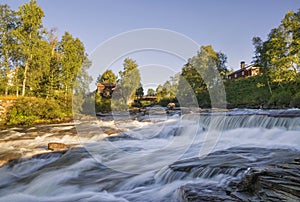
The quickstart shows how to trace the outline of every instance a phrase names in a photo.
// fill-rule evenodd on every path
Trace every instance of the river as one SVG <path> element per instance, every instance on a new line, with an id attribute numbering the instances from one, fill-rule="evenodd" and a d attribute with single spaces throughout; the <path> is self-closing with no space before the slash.
<path id="1" fill-rule="evenodd" d="M 154 113 L 135 119 L 117 114 L 106 120 L 99 120 L 95 118 L 88 120 L 76 120 L 74 124 L 63 124 L 47 126 L 38 126 L 30 128 L 13 128 L 3 129 L 0 133 L 0 139 L 1 157 L 3 162 L 0 168 L 0 201 L 6 202 L 21 201 L 31 202 L 49 201 L 102 201 L 106 202 L 133 201 L 234 201 L 300 201 L 300 109 L 280 110 L 262 110 L 234 109 L 236 110 L 179 114 Z M 60 142 L 70 146 L 68 150 L 51 152 L 46 149 L 49 142 Z"/>

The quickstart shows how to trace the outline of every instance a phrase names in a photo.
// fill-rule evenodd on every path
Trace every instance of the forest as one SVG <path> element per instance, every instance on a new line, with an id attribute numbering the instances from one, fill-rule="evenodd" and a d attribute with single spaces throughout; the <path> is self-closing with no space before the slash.
<path id="1" fill-rule="evenodd" d="M 100 74 L 96 82 L 109 83 L 116 83 L 117 87 L 113 97 L 104 97 L 94 92 L 85 92 L 92 80 L 87 71 L 91 65 L 83 43 L 67 31 L 59 38 L 55 29 L 48 30 L 43 24 L 44 12 L 37 4 L 37 0 L 31 0 L 13 11 L 7 4 L 0 5 L 0 96 L 1 100 L 14 100 L 14 104 L 7 113 L 5 121 L 7 125 L 30 125 L 35 123 L 60 121 L 65 118 L 72 117 L 72 96 L 77 93 L 85 95 L 77 102 L 82 103 L 76 110 L 80 111 L 95 98 L 96 112 L 108 112 L 112 110 L 123 110 L 129 107 L 142 107 L 154 105 L 166 106 L 170 102 L 180 105 L 178 98 L 183 99 L 187 97 L 187 82 L 195 95 L 200 108 L 211 108 L 211 99 L 208 89 L 215 83 L 206 81 L 215 79 L 206 73 L 213 69 L 217 72 L 225 87 L 226 93 L 226 104 L 228 108 L 283 108 L 300 107 L 300 75 L 299 71 L 300 63 L 300 10 L 296 12 L 288 11 L 279 26 L 271 30 L 265 41 L 255 35 L 252 40 L 254 48 L 254 54 L 252 63 L 260 67 L 261 74 L 255 77 L 243 78 L 231 80 L 227 79 L 227 75 L 232 72 L 227 66 L 227 57 L 225 53 L 215 51 L 211 45 L 201 46 L 198 52 L 183 66 L 181 71 L 156 88 L 144 92 L 138 66 L 138 62 L 130 58 L 124 59 L 123 70 L 117 75 L 109 69 Z M 158 97 L 156 102 L 143 102 L 139 100 L 145 95 Z"/>

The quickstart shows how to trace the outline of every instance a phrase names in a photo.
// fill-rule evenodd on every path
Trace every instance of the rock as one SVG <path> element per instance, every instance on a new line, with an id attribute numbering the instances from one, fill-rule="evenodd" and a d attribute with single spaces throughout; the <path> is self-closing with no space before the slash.
<path id="1" fill-rule="evenodd" d="M 68 148 L 70 147 L 62 143 L 55 142 L 52 142 L 48 143 L 48 150 L 57 151 L 66 150 L 70 149 Z"/>
<path id="2" fill-rule="evenodd" d="M 290 201 L 299 201 L 300 197 L 300 163 L 296 161 L 298 159 L 294 159 L 296 160 L 287 163 L 281 164 L 274 166 L 270 166 L 262 168 L 250 168 L 243 178 L 237 185 L 237 191 L 241 193 L 243 192 L 255 196 L 261 200 L 268 200 L 271 198 L 276 201 L 276 200 L 280 201 L 283 199 Z"/>
<path id="3" fill-rule="evenodd" d="M 209 202 L 214 201 L 242 201 L 238 198 L 233 195 L 231 195 L 231 192 L 221 187 L 218 187 L 210 185 L 206 185 L 204 186 L 200 184 L 187 184 L 179 188 L 179 196 L 183 201 L 192 202 L 201 201 L 205 201 Z"/>
<path id="4" fill-rule="evenodd" d="M 122 132 L 123 131 L 119 129 L 115 127 L 116 128 L 110 127 L 106 127 L 105 126 L 101 127 L 101 128 L 105 134 L 110 135 L 117 134 Z"/>
<path id="5" fill-rule="evenodd" d="M 22 154 L 18 152 L 9 151 L 11 152 L 6 152 L 0 153 L 0 167 L 1 167 L 5 164 L 13 160 L 14 160 L 18 159 L 22 157 Z"/>
<path id="6" fill-rule="evenodd" d="M 300 152 L 292 150 L 284 149 L 245 148 L 231 148 L 224 151 L 218 151 L 210 154 L 204 158 L 194 158 L 177 161 L 170 165 L 168 171 L 162 179 L 172 179 L 176 180 L 181 179 L 197 178 L 206 179 L 201 183 L 187 184 L 180 187 L 178 191 L 180 198 L 184 201 L 300 201 Z M 226 176 L 226 183 L 220 184 L 208 183 L 209 180 L 221 175 Z"/>

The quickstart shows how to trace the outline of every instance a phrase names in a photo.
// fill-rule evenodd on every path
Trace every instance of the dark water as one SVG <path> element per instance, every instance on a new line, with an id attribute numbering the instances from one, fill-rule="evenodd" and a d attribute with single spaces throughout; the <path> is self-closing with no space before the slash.
<path id="1" fill-rule="evenodd" d="M 151 121 L 117 121 L 77 124 L 78 139 L 83 145 L 64 151 L 36 155 L 12 161 L 3 165 L 0 169 L 0 201 L 121 201 L 300 201 L 300 119 L 297 110 L 277 111 L 237 110 L 226 114 L 203 114 L 199 116 L 192 114 L 182 116 L 166 117 L 162 116 L 148 117 Z M 71 128 L 62 128 L 52 137 L 72 142 L 77 139 L 70 134 L 65 135 Z M 38 143 L 30 143 L 32 148 L 37 148 L 44 140 L 48 133 L 37 133 L 35 139 Z M 3 153 L 9 150 L 5 148 L 17 148 L 19 143 L 7 140 L 1 143 Z M 121 134 L 108 136 L 103 134 L 103 128 L 108 126 L 117 128 Z M 19 136 L 8 132 L 12 136 Z"/>

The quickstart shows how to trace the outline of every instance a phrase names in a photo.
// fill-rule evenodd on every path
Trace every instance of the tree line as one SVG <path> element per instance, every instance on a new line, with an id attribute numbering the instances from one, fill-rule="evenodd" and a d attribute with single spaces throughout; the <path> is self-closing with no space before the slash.
<path id="1" fill-rule="evenodd" d="M 18 10 L 14 11 L 6 4 L 0 6 L 0 85 L 0 93 L 6 95 L 13 94 L 17 96 L 30 96 L 46 98 L 53 98 L 62 96 L 66 99 L 76 84 L 75 79 L 78 73 L 84 68 L 88 68 L 90 64 L 87 60 L 87 56 L 85 52 L 84 44 L 78 38 L 74 38 L 70 33 L 66 32 L 59 40 L 55 29 L 48 30 L 44 27 L 43 22 L 44 13 L 41 7 L 38 6 L 36 0 L 31 0 L 30 2 L 20 6 Z"/>
<path id="2" fill-rule="evenodd" d="M 44 12 L 40 6 L 38 6 L 36 0 L 30 0 L 29 2 L 22 5 L 16 10 L 12 10 L 7 4 L 0 4 L 0 95 L 4 100 L 7 95 L 16 99 L 14 106 L 7 112 L 7 124 L 14 125 L 21 124 L 26 125 L 35 123 L 41 120 L 47 120 L 60 119 L 67 116 L 71 116 L 72 112 L 72 96 L 74 89 L 77 91 L 83 90 L 91 80 L 86 71 L 90 67 L 91 63 L 87 58 L 84 45 L 78 38 L 74 37 L 69 32 L 65 32 L 60 38 L 57 36 L 56 29 L 46 29 L 43 24 Z"/>
<path id="3" fill-rule="evenodd" d="M 191 96 L 195 95 L 197 102 L 200 107 L 211 107 L 212 96 L 210 94 L 209 89 L 211 85 L 217 85 L 214 73 L 207 73 L 214 68 L 219 74 L 225 87 L 227 107 L 231 108 L 236 107 L 261 108 L 277 108 L 300 107 L 300 13 L 300 9 L 296 12 L 290 11 L 286 13 L 279 26 L 271 30 L 265 42 L 259 37 L 255 36 L 252 40 L 254 47 L 254 55 L 252 63 L 256 66 L 260 67 L 260 75 L 253 77 L 230 80 L 226 79 L 229 72 L 227 65 L 226 67 L 227 58 L 225 54 L 220 52 L 216 52 L 211 46 L 201 46 L 197 54 L 190 59 L 183 67 L 174 84 L 170 85 L 173 78 L 157 88 L 156 93 L 159 99 L 165 104 L 171 101 L 177 102 L 180 96 L 182 103 L 187 103 Z"/>
<path id="4" fill-rule="evenodd" d="M 148 105 L 159 104 L 165 106 L 170 102 L 181 105 L 196 101 L 199 107 L 211 107 L 211 102 L 226 102 L 228 107 L 264 107 L 268 108 L 277 107 L 300 107 L 300 76 L 299 72 L 300 58 L 300 9 L 296 12 L 288 11 L 277 28 L 272 29 L 265 41 L 258 37 L 253 37 L 254 53 L 253 62 L 260 67 L 261 75 L 253 77 L 230 80 L 226 79 L 229 72 L 227 65 L 227 57 L 224 53 L 215 51 L 211 45 L 201 46 L 198 52 L 186 62 L 181 71 L 155 89 L 148 89 L 147 95 L 157 97 L 157 103 L 145 103 L 137 102 L 144 94 L 141 78 L 136 61 L 129 58 L 124 59 L 123 69 L 118 76 L 108 69 L 98 77 L 97 82 L 116 83 L 116 87 L 111 99 L 93 93 L 95 99 L 96 111 L 106 111 L 127 109 L 131 106 L 143 107 Z M 87 73 L 87 69 L 91 66 L 91 62 L 87 58 L 84 45 L 79 39 L 66 32 L 59 38 L 55 29 L 47 30 L 43 24 L 44 12 L 37 4 L 37 0 L 31 0 L 13 11 L 7 4 L 0 5 L 0 95 L 4 96 L 13 95 L 21 97 L 8 114 L 7 122 L 12 124 L 24 124 L 33 123 L 40 119 L 53 119 L 71 115 L 72 94 L 76 93 L 84 95 L 77 100 L 79 108 L 75 110 L 82 110 L 91 99 L 86 91 L 92 79 Z M 221 82 L 225 87 L 227 100 L 219 100 L 211 95 L 211 90 L 220 87 Z"/>
<path id="5" fill-rule="evenodd" d="M 172 77 L 163 84 L 159 85 L 156 89 L 148 89 L 148 95 L 157 97 L 157 102 L 152 104 L 159 104 L 165 106 L 170 102 L 174 102 L 179 106 L 186 105 L 195 101 L 190 98 L 194 96 L 199 107 L 207 108 L 211 106 L 212 98 L 210 90 L 214 86 L 219 85 L 221 81 L 225 87 L 226 97 L 226 103 L 229 108 L 239 107 L 254 108 L 277 108 L 300 107 L 300 43 L 300 9 L 296 12 L 290 11 L 286 13 L 279 26 L 271 30 L 265 42 L 259 37 L 255 36 L 252 40 L 254 48 L 253 64 L 260 67 L 261 74 L 253 77 L 228 80 L 227 75 L 233 70 L 228 70 L 227 64 L 227 57 L 224 53 L 215 51 L 211 45 L 205 46 L 201 46 L 196 55 L 189 59 L 187 63 L 182 68 L 181 72 Z"/>

